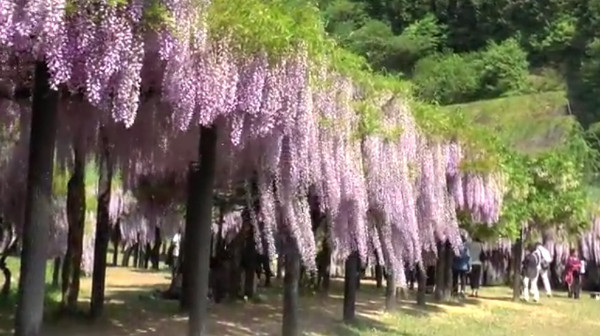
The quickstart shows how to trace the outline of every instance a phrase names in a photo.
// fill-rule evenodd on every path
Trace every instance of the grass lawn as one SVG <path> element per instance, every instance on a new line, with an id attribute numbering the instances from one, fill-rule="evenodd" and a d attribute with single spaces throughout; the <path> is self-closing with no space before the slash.
<path id="1" fill-rule="evenodd" d="M 479 299 L 469 299 L 451 304 L 439 305 L 430 304 L 424 308 L 418 308 L 409 301 L 399 301 L 398 311 L 392 314 L 382 313 L 383 293 L 366 280 L 362 286 L 358 296 L 357 307 L 359 322 L 354 327 L 347 327 L 340 324 L 342 309 L 342 283 L 334 280 L 332 293 L 327 297 L 307 293 L 301 300 L 301 326 L 306 335 L 317 336 L 331 335 L 336 336 L 430 336 L 505 336 L 509 335 L 540 336 L 588 335 L 597 334 L 600 329 L 600 302 L 585 297 L 578 301 L 568 299 L 561 293 L 553 299 L 542 298 L 542 302 L 538 304 L 515 303 L 510 300 L 511 293 L 508 288 L 484 288 Z M 154 299 L 149 294 L 152 290 L 166 288 L 169 281 L 167 273 L 120 268 L 108 268 L 106 317 L 94 323 L 82 319 L 59 318 L 53 313 L 57 307 L 50 302 L 56 299 L 55 293 L 49 296 L 47 320 L 44 336 L 131 336 L 135 335 L 172 336 L 184 335 L 186 330 L 186 318 L 178 313 L 176 302 Z M 215 305 L 211 309 L 210 335 L 237 336 L 280 335 L 281 307 L 281 288 L 274 288 L 263 293 L 267 299 L 263 304 L 241 303 Z M 0 335 L 10 335 L 12 308 L 3 303 L 0 307 Z M 90 283 L 89 278 L 82 281 L 82 310 L 88 310 Z"/>
<path id="2" fill-rule="evenodd" d="M 499 135 L 524 153 L 534 154 L 553 148 L 563 141 L 568 129 L 574 126 L 576 121 L 566 110 L 568 102 L 565 91 L 558 91 L 477 101 L 470 103 L 444 106 L 445 110 L 451 113 L 455 111 L 461 111 L 473 117 L 479 123 L 492 127 Z"/>

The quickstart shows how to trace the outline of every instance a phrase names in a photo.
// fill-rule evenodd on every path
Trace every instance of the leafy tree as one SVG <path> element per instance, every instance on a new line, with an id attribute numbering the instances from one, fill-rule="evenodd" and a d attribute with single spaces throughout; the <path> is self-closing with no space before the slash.
<path id="1" fill-rule="evenodd" d="M 352 32 L 364 25 L 366 21 L 371 20 L 365 10 L 365 5 L 359 2 L 353 2 L 345 0 L 334 0 L 332 1 L 322 1 L 321 6 L 326 26 L 327 31 L 344 42 Z"/>
<path id="2" fill-rule="evenodd" d="M 389 43 L 388 54 L 384 67 L 389 70 L 398 70 L 407 73 L 411 72 L 417 60 L 432 54 L 442 49 L 446 43 L 447 33 L 447 27 L 439 22 L 433 14 L 427 14 L 427 15 L 411 24 L 399 35 L 392 37 Z"/>
<path id="3" fill-rule="evenodd" d="M 424 100 L 437 102 L 441 104 L 451 104 L 465 102 L 471 100 L 475 97 L 481 86 L 481 64 L 471 55 L 447 54 L 436 54 L 419 60 L 415 66 L 413 80 L 416 90 L 417 95 Z"/>
<path id="4" fill-rule="evenodd" d="M 520 93 L 526 90 L 528 86 L 527 78 L 528 74 L 528 67 L 527 54 L 521 47 L 516 39 L 510 38 L 501 43 L 491 42 L 484 51 L 479 54 L 479 58 L 481 63 L 481 74 L 482 80 L 481 97 L 492 98 Z"/>

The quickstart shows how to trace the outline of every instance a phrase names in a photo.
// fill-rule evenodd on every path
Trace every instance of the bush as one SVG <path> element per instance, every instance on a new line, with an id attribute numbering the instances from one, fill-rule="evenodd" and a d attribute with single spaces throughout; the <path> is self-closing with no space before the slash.
<path id="1" fill-rule="evenodd" d="M 400 35 L 395 36 L 389 41 L 387 55 L 387 62 L 381 65 L 388 69 L 399 70 L 406 73 L 410 72 L 413 68 L 417 60 L 424 57 L 432 54 L 439 50 L 441 46 L 445 44 L 447 36 L 447 27 L 439 22 L 433 14 L 428 14 L 421 19 L 414 22 L 404 29 Z"/>
<path id="2" fill-rule="evenodd" d="M 481 81 L 481 89 L 480 94 L 481 98 L 495 98 L 501 96 L 507 96 L 524 93 L 528 88 L 528 68 L 527 53 L 524 51 L 516 40 L 511 38 L 506 40 L 499 44 L 492 42 L 487 46 L 485 50 L 479 53 L 478 57 L 482 66 Z"/>
<path id="3" fill-rule="evenodd" d="M 562 91 L 566 90 L 566 85 L 564 76 L 557 70 L 552 68 L 542 68 L 534 71 L 528 77 L 528 81 L 530 86 L 529 93 L 537 93 L 555 91 Z"/>
<path id="4" fill-rule="evenodd" d="M 363 26 L 351 33 L 350 37 L 344 41 L 344 44 L 349 47 L 350 50 L 366 57 L 373 66 L 379 69 L 388 56 L 389 42 L 394 36 L 390 26 L 383 22 L 378 20 L 368 20 Z"/>
<path id="5" fill-rule="evenodd" d="M 475 98 L 481 86 L 481 77 L 480 75 L 481 67 L 477 59 L 471 55 L 449 54 L 434 54 L 418 61 L 415 66 L 413 76 L 413 81 L 417 95 L 422 99 L 431 102 L 436 102 L 442 105 L 460 103 L 469 101 Z"/>

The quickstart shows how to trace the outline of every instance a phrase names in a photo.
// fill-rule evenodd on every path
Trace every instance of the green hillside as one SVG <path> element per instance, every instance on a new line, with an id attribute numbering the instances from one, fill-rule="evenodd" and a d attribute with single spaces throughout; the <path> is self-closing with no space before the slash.
<path id="1" fill-rule="evenodd" d="M 512 143 L 520 150 L 527 153 L 536 153 L 552 147 L 559 142 L 568 129 L 574 125 L 576 119 L 568 113 L 568 102 L 564 91 L 551 92 L 478 101 L 465 104 L 450 105 L 443 108 L 450 112 L 461 111 L 472 117 L 478 122 L 488 125 L 506 139 Z"/>

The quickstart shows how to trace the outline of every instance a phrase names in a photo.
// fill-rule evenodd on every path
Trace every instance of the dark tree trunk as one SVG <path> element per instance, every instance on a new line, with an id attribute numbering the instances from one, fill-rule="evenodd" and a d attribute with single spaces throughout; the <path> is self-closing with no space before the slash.
<path id="1" fill-rule="evenodd" d="M 376 284 L 377 288 L 382 288 L 383 286 L 383 266 L 379 264 L 378 263 L 375 267 L 375 276 Z"/>
<path id="2" fill-rule="evenodd" d="M 24 218 L 18 298 L 15 320 L 15 336 L 37 336 L 41 334 L 41 327 L 43 315 L 44 303 L 46 261 L 46 254 L 48 243 L 47 234 L 52 218 L 50 211 L 52 202 L 52 186 L 55 144 L 58 114 L 58 92 L 50 89 L 48 68 L 44 62 L 37 62 L 35 67 L 29 152 L 27 182 L 27 196 L 25 202 L 25 214 Z"/>
<path id="3" fill-rule="evenodd" d="M 330 273 L 331 263 L 331 258 L 328 258 L 327 265 L 323 275 L 323 283 L 322 287 L 324 292 L 327 293 L 329 292 L 330 287 L 331 271 Z M 330 253 L 329 256 L 331 256 Z"/>
<path id="4" fill-rule="evenodd" d="M 424 306 L 426 302 L 426 289 L 427 277 L 426 272 L 423 266 L 419 265 L 417 265 L 417 272 L 416 272 L 418 284 L 417 293 L 417 305 Z"/>
<path id="5" fill-rule="evenodd" d="M 74 164 L 72 175 L 68 182 L 67 199 L 67 218 L 69 226 L 68 231 L 68 244 L 62 271 L 62 305 L 66 305 L 67 309 L 74 311 L 77 307 L 78 296 L 80 287 L 81 265 L 83 250 L 84 229 L 85 221 L 86 202 L 85 195 L 85 156 L 83 151 L 79 146 L 80 143 L 77 138 L 73 146 Z"/>
<path id="6" fill-rule="evenodd" d="M 150 243 L 146 243 L 143 256 L 143 261 L 142 268 L 144 269 L 148 269 L 149 267 L 150 262 L 152 258 L 152 246 Z"/>
<path id="7" fill-rule="evenodd" d="M 197 211 L 193 208 L 198 202 L 198 190 L 196 189 L 198 176 L 197 175 L 197 163 L 191 162 L 188 168 L 187 185 L 187 199 L 185 221 L 185 233 L 182 238 L 182 246 L 180 254 L 181 263 L 182 285 L 180 303 L 180 307 L 181 311 L 188 311 L 190 306 L 191 282 L 190 278 L 191 274 L 190 269 L 190 260 L 195 248 L 192 241 L 188 237 L 188 230 L 194 230 L 197 219 Z"/>
<path id="8" fill-rule="evenodd" d="M 245 233 L 244 246 L 242 257 L 243 258 L 244 278 L 244 294 L 247 298 L 251 298 L 254 296 L 255 282 L 255 276 L 257 269 L 258 254 L 257 254 L 255 241 L 254 238 L 254 227 L 253 229 Z M 252 227 L 250 223 L 249 212 L 248 213 L 248 221 L 246 225 L 250 225 Z"/>
<path id="9" fill-rule="evenodd" d="M 358 291 L 360 288 L 361 279 L 362 279 L 364 273 L 363 272 L 362 263 L 359 258 L 358 262 L 358 266 L 356 282 L 356 290 Z"/>
<path id="10" fill-rule="evenodd" d="M 118 266 L 118 262 L 119 246 L 119 241 L 114 241 L 113 244 L 113 250 L 112 261 L 111 265 L 114 267 Z"/>
<path id="11" fill-rule="evenodd" d="M 299 289 L 298 291 L 300 275 L 300 256 L 297 248 L 293 247 L 287 251 L 284 262 L 285 264 L 284 289 L 282 335 L 285 336 L 300 336 L 299 319 Z"/>
<path id="12" fill-rule="evenodd" d="M 118 219 L 114 226 L 112 234 L 113 249 L 114 251 L 112 257 L 112 266 L 116 267 L 118 265 L 118 261 L 119 249 L 121 239 L 120 220 L 121 219 Z"/>
<path id="13" fill-rule="evenodd" d="M 155 238 L 154 245 L 151 251 L 151 256 L 152 268 L 155 270 L 159 270 L 160 262 L 160 250 L 162 242 L 160 228 L 156 226 L 155 231 Z"/>
<path id="14" fill-rule="evenodd" d="M 144 247 L 145 245 L 138 239 L 138 241 L 136 249 L 136 262 L 134 266 L 134 267 L 138 268 L 142 268 L 143 267 L 144 259 Z"/>
<path id="15" fill-rule="evenodd" d="M 62 261 L 60 257 L 56 257 L 55 259 L 54 257 L 53 270 L 52 281 L 51 285 L 55 288 L 59 288 L 60 284 L 61 267 Z"/>
<path id="16" fill-rule="evenodd" d="M 214 192 L 216 155 L 217 135 L 216 128 L 201 127 L 199 158 L 200 163 L 195 173 L 194 188 L 197 193 L 196 197 L 192 197 L 192 208 L 188 210 L 187 214 L 191 228 L 186 227 L 187 239 L 190 243 L 186 254 L 196 256 L 187 260 L 190 273 L 190 279 L 191 298 L 189 314 L 189 327 L 188 336 L 199 336 L 203 335 L 208 316 L 207 312 L 210 257 L 211 253 L 210 246 Z"/>
<path id="17" fill-rule="evenodd" d="M 109 207 L 111 194 L 111 184 L 113 176 L 113 169 L 110 154 L 109 141 L 103 127 L 100 127 L 100 134 L 101 152 L 99 158 L 98 205 L 97 203 L 97 219 L 95 243 L 94 256 L 94 262 L 92 282 L 92 290 L 90 306 L 90 310 L 92 318 L 97 318 L 102 315 L 104 306 L 106 270 L 107 252 L 110 235 Z"/>
<path id="18" fill-rule="evenodd" d="M 1 225 L 4 223 L 1 223 L 2 219 L 0 217 L 0 232 L 1 236 L 0 241 L 5 242 L 5 246 L 0 257 L 0 269 L 2 272 L 4 279 L 3 285 L 0 291 L 0 300 L 7 298 L 9 296 L 11 287 L 12 274 L 6 263 L 6 260 L 12 251 L 17 248 L 17 241 L 12 239 L 14 239 L 13 228 L 11 225 Z"/>
<path id="19" fill-rule="evenodd" d="M 4 278 L 4 282 L 2 288 L 0 292 L 0 297 L 5 298 L 9 295 L 10 291 L 12 274 L 11 273 L 10 269 L 7 267 L 6 262 L 6 256 L 2 256 L 0 259 L 0 270 L 2 271 Z"/>
<path id="20" fill-rule="evenodd" d="M 134 265 L 136 264 L 137 260 L 137 258 L 135 254 L 134 255 L 135 247 L 135 243 L 134 245 L 127 247 L 126 248 L 123 254 L 123 258 L 121 263 L 123 267 L 129 267 L 129 262 L 132 255 L 133 253 L 134 257 Z"/>
<path id="21" fill-rule="evenodd" d="M 232 242 L 228 246 L 228 284 L 229 300 L 235 300 L 240 298 L 242 274 L 243 274 L 241 262 L 242 254 L 241 250 L 243 242 L 243 237 L 240 233 L 240 235 L 236 236 Z"/>
<path id="22" fill-rule="evenodd" d="M 271 288 L 271 279 L 273 275 L 271 268 L 270 260 L 269 259 L 267 255 L 261 255 L 261 266 L 259 267 L 262 267 L 265 273 L 265 287 L 269 288 L 270 286 Z"/>
<path id="23" fill-rule="evenodd" d="M 355 321 L 355 310 L 357 286 L 359 279 L 359 268 L 360 260 L 358 252 L 353 252 L 347 257 L 345 264 L 344 295 L 343 306 L 343 318 L 344 322 L 349 323 Z"/>
<path id="24" fill-rule="evenodd" d="M 386 281 L 385 302 L 385 306 L 387 311 L 391 311 L 395 310 L 396 306 L 396 285 L 393 272 L 390 269 L 386 274 Z"/>
<path id="25" fill-rule="evenodd" d="M 255 286 L 255 280 L 256 268 L 251 266 L 245 269 L 244 284 L 244 294 L 246 297 L 250 299 L 254 296 Z"/>
<path id="26" fill-rule="evenodd" d="M 229 263 L 224 260 L 223 255 L 224 251 L 219 251 L 213 260 L 213 265 L 211 265 L 210 273 L 211 283 L 211 287 L 213 295 L 213 299 L 216 303 L 220 303 L 227 296 L 227 292 L 229 285 L 230 274 L 229 271 Z"/>
<path id="27" fill-rule="evenodd" d="M 444 300 L 446 289 L 445 273 L 446 253 L 445 245 L 439 241 L 436 246 L 438 251 L 437 256 L 435 276 L 435 288 L 434 297 L 436 301 L 440 301 Z"/>
<path id="28" fill-rule="evenodd" d="M 445 290 L 443 300 L 447 301 L 451 297 L 453 286 L 453 271 L 452 267 L 453 263 L 454 255 L 450 242 L 446 240 L 445 247 L 445 257 L 446 259 L 444 265 Z"/>
<path id="29" fill-rule="evenodd" d="M 522 244 L 523 238 L 523 229 L 521 228 L 520 234 L 514 245 L 512 265 L 513 281 L 512 285 L 513 293 L 513 300 L 518 301 L 521 295 L 521 278 L 519 270 L 519 265 L 520 267 L 523 254 L 523 248 Z"/>
<path id="30" fill-rule="evenodd" d="M 322 244 L 322 248 L 317 257 L 318 258 L 317 263 L 318 263 L 317 268 L 318 266 L 317 283 L 318 287 L 321 288 L 323 293 L 328 293 L 330 285 L 331 261 L 331 251 L 328 240 L 324 239 Z"/>

